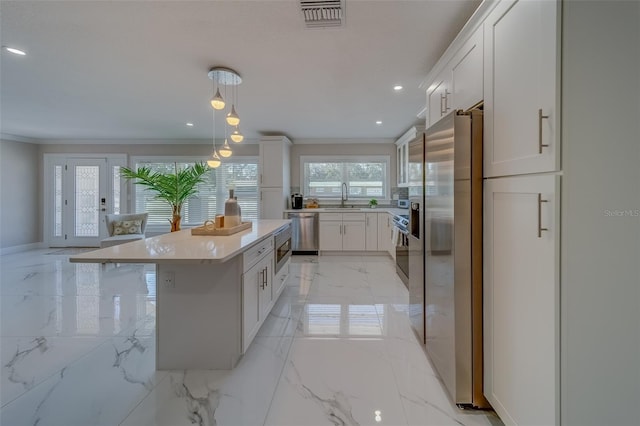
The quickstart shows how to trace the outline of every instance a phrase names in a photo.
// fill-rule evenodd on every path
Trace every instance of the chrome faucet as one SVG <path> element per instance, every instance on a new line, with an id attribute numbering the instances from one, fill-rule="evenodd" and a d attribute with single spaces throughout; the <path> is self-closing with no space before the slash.
<path id="1" fill-rule="evenodd" d="M 341 197 L 341 207 L 345 208 L 345 201 L 348 201 L 348 191 L 347 184 L 343 182 L 342 185 L 341 192 L 342 190 Z"/>

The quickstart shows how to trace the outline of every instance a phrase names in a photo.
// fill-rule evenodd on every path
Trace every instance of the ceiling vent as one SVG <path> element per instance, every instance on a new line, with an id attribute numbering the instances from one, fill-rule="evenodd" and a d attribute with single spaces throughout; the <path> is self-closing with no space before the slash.
<path id="1" fill-rule="evenodd" d="M 305 22 L 306 28 L 340 27 L 344 25 L 345 17 L 345 0 L 300 0 L 301 9 Z"/>

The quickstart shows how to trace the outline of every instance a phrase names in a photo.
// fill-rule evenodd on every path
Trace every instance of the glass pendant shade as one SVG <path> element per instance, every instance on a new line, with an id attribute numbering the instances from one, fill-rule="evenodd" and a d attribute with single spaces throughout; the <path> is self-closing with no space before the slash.
<path id="1" fill-rule="evenodd" d="M 207 161 L 208 166 L 212 168 L 216 168 L 220 166 L 221 164 L 221 160 L 214 148 L 214 151 L 211 158 Z"/>
<path id="2" fill-rule="evenodd" d="M 218 89 L 215 95 L 211 100 L 211 105 L 214 109 L 219 110 L 220 110 L 224 109 L 225 105 L 226 105 L 224 100 L 220 93 L 219 89 Z"/>
<path id="3" fill-rule="evenodd" d="M 231 126 L 236 126 L 240 123 L 240 119 L 235 110 L 235 106 L 233 104 L 231 110 L 227 115 L 226 119 L 227 123 Z"/>
<path id="4" fill-rule="evenodd" d="M 231 156 L 232 155 L 232 151 L 228 143 L 227 139 L 226 138 L 224 144 L 218 151 L 221 157 L 227 158 Z"/>
<path id="5" fill-rule="evenodd" d="M 236 127 L 236 129 L 232 132 L 230 136 L 232 141 L 236 143 L 239 143 L 243 141 L 244 137 L 240 132 L 238 127 Z"/>

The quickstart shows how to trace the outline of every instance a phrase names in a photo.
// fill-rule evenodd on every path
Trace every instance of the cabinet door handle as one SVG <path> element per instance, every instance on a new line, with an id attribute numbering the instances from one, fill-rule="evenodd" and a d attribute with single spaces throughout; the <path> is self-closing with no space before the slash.
<path id="1" fill-rule="evenodd" d="M 444 109 L 445 113 L 450 110 L 450 108 L 448 104 L 448 97 L 451 93 L 446 90 L 445 88 L 444 101 Z"/>
<path id="2" fill-rule="evenodd" d="M 343 226 L 343 232 L 344 230 L 343 234 L 346 235 L 346 232 L 347 226 L 345 223 Z"/>
<path id="3" fill-rule="evenodd" d="M 339 227 L 339 232 L 341 236 L 342 234 L 342 224 L 340 224 Z"/>
<path id="4" fill-rule="evenodd" d="M 548 228 L 543 228 L 542 225 L 542 203 L 545 203 L 549 201 L 547 200 L 542 199 L 542 194 L 538 192 L 538 238 L 542 238 L 542 232 L 544 231 L 548 231 Z"/>
<path id="5" fill-rule="evenodd" d="M 261 289 L 264 289 L 264 277 L 263 279 L 264 270 L 261 270 L 259 273 L 259 284 Z"/>
<path id="6" fill-rule="evenodd" d="M 543 148 L 544 147 L 549 147 L 549 144 L 544 144 L 543 141 L 543 124 L 542 120 L 544 119 L 548 119 L 550 115 L 543 115 L 542 109 L 538 109 L 538 119 L 539 141 L 539 154 L 542 154 Z"/>
<path id="7" fill-rule="evenodd" d="M 264 268 L 264 272 L 263 276 L 264 282 L 264 287 L 266 288 L 268 285 L 268 266 Z"/>
<path id="8" fill-rule="evenodd" d="M 441 94 L 440 97 L 440 113 L 442 117 L 444 115 L 446 111 L 444 108 L 444 102 L 446 98 L 446 96 L 445 94 Z"/>

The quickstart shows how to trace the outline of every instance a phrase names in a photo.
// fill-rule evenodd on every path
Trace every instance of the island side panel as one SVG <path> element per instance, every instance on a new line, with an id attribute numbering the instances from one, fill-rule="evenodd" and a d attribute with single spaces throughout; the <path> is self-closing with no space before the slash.
<path id="1" fill-rule="evenodd" d="M 157 370 L 180 369 L 232 369 L 241 357 L 241 291 L 242 255 L 220 264 L 158 264 L 156 269 L 157 293 L 156 333 L 157 337 L 156 356 L 156 366 Z"/>

